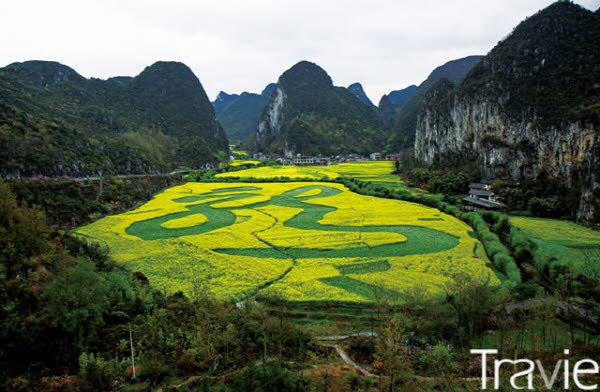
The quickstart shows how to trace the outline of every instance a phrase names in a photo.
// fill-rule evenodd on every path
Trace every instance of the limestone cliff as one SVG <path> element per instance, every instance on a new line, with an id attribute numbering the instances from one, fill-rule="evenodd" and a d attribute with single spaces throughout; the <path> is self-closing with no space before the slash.
<path id="1" fill-rule="evenodd" d="M 548 177 L 560 180 L 566 185 L 580 188 L 579 219 L 600 222 L 599 179 L 600 69 L 600 19 L 597 15 L 569 2 L 557 2 L 520 24 L 511 35 L 497 45 L 482 61 L 478 63 L 457 87 L 447 80 L 439 82 L 427 93 L 424 105 L 418 118 L 415 145 L 415 158 L 426 164 L 453 164 L 472 158 L 478 161 L 483 176 L 516 179 L 540 179 Z"/>

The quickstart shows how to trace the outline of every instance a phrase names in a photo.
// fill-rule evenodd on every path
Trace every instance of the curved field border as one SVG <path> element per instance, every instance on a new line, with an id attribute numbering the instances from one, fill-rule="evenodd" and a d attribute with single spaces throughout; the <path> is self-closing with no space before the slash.
<path id="1" fill-rule="evenodd" d="M 322 185 L 315 185 L 296 188 L 274 196 L 268 201 L 228 208 L 214 207 L 215 204 L 240 200 L 256 196 L 256 193 L 230 193 L 237 191 L 261 190 L 255 187 L 223 188 L 204 194 L 176 199 L 173 201 L 181 203 L 201 202 L 186 206 L 187 211 L 166 215 L 132 223 L 126 230 L 127 234 L 133 235 L 145 240 L 174 238 L 186 235 L 202 234 L 235 224 L 236 215 L 231 211 L 250 208 L 255 209 L 271 205 L 300 209 L 301 211 L 290 219 L 284 222 L 284 226 L 302 230 L 318 230 L 325 231 L 363 233 L 384 232 L 397 233 L 407 237 L 406 241 L 369 247 L 368 246 L 340 249 L 296 248 L 292 247 L 280 248 L 215 248 L 214 251 L 233 255 L 267 258 L 324 258 L 401 256 L 415 254 L 435 253 L 450 249 L 458 245 L 458 238 L 442 231 L 419 226 L 395 225 L 344 226 L 317 223 L 328 213 L 335 211 L 336 208 L 307 201 L 333 196 L 343 192 L 338 189 Z M 203 214 L 208 221 L 190 227 L 166 229 L 162 225 L 170 220 L 184 218 L 194 214 Z"/>
<path id="2" fill-rule="evenodd" d="M 285 177 L 259 178 L 221 177 L 217 178 L 213 175 L 198 180 L 198 182 L 205 182 L 209 183 L 220 182 L 234 183 L 242 181 L 248 183 L 293 182 L 306 182 L 337 183 L 344 185 L 351 191 L 363 195 L 413 202 L 438 209 L 463 221 L 474 229 L 478 239 L 482 242 L 488 257 L 492 260 L 493 270 L 502 283 L 509 291 L 521 283 L 521 271 L 509 249 L 503 244 L 498 235 L 491 230 L 483 219 L 481 214 L 476 212 L 462 212 L 459 208 L 444 201 L 441 195 L 430 194 L 401 186 L 389 186 L 392 184 L 385 184 L 348 177 L 328 178 L 289 178 Z"/>

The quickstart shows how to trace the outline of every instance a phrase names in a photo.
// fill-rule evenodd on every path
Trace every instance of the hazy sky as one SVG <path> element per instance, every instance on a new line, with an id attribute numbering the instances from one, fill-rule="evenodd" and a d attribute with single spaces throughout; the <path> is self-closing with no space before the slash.
<path id="1" fill-rule="evenodd" d="M 158 60 L 176 60 L 188 64 L 199 78 L 211 99 L 221 90 L 229 92 L 258 91 L 298 61 L 307 60 L 318 63 L 330 74 L 336 85 L 345 86 L 359 80 L 375 104 L 382 94 L 413 84 L 419 84 L 433 68 L 449 60 L 473 54 L 485 54 L 523 19 L 550 4 L 549 0 L 377 0 L 364 1 L 344 0 L 99 0 L 20 0 L 2 2 L 0 24 L 0 67 L 13 62 L 33 59 L 54 60 L 69 65 L 86 77 L 105 78 L 118 75 L 136 75 L 146 66 Z M 582 0 L 576 2 L 594 11 L 600 6 L 600 0 Z"/>

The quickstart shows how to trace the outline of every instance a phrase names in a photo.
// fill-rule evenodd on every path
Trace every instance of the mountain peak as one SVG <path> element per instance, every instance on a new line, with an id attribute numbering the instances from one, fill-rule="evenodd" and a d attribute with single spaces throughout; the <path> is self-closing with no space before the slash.
<path id="1" fill-rule="evenodd" d="M 303 60 L 283 73 L 279 79 L 277 89 L 270 97 L 269 101 L 259 120 L 255 140 L 255 147 L 258 151 L 279 154 L 291 157 L 295 154 L 320 155 L 346 154 L 351 152 L 364 154 L 382 149 L 387 136 L 374 109 L 360 100 L 347 88 L 334 86 L 331 78 L 320 66 Z"/>
<path id="2" fill-rule="evenodd" d="M 180 62 L 172 61 L 158 61 L 153 64 L 145 68 L 136 78 L 141 78 L 150 77 L 157 78 L 156 82 L 164 82 L 168 80 L 173 80 L 177 79 L 182 80 L 195 81 L 199 80 L 188 66 Z"/>
<path id="3" fill-rule="evenodd" d="M 273 91 L 277 88 L 277 84 L 275 83 L 269 83 L 263 90 L 261 93 L 262 96 L 268 98 L 272 95 Z"/>
<path id="4" fill-rule="evenodd" d="M 194 99 L 200 96 L 202 101 L 208 98 L 199 80 L 189 67 L 182 63 L 171 61 L 159 61 L 147 67 L 131 81 L 133 87 L 138 90 L 143 90 L 155 100 L 165 101 L 171 98 L 187 96 Z"/>
<path id="5" fill-rule="evenodd" d="M 70 81 L 82 81 L 86 79 L 70 67 L 54 61 L 31 60 L 19 63 L 13 63 L 6 67 L 5 70 L 11 72 L 15 72 L 19 77 L 27 79 L 38 85 L 50 85 Z"/>
<path id="6" fill-rule="evenodd" d="M 324 69 L 314 63 L 307 61 L 300 61 L 282 74 L 279 79 L 279 85 L 285 88 L 299 88 L 322 87 L 333 87 L 333 82 L 331 78 Z"/>
<path id="7" fill-rule="evenodd" d="M 422 90 L 425 86 L 424 92 L 436 82 L 441 79 L 445 78 L 455 83 L 463 79 L 468 72 L 473 66 L 473 65 L 483 57 L 482 55 L 473 55 L 449 61 L 433 70 L 426 80 L 418 87 Z"/>
<path id="8" fill-rule="evenodd" d="M 215 102 L 222 102 L 231 100 L 239 97 L 239 95 L 237 94 L 229 94 L 223 91 L 220 91 L 217 96 L 215 100 Z"/>
<path id="9" fill-rule="evenodd" d="M 358 98 L 362 101 L 370 106 L 374 106 L 374 105 L 365 92 L 361 83 L 357 82 L 354 83 L 348 86 L 348 90 L 351 92 Z"/>

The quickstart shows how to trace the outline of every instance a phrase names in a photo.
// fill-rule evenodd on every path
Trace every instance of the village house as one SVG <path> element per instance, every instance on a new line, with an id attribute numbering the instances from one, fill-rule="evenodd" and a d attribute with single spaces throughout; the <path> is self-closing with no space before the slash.
<path id="1" fill-rule="evenodd" d="M 489 183 L 480 182 L 482 183 L 473 183 L 469 184 L 469 196 L 463 198 L 463 209 L 469 211 L 475 211 L 479 209 L 501 209 L 506 207 L 506 205 L 496 200 L 494 192 L 493 192 Z"/>
<path id="2" fill-rule="evenodd" d="M 330 160 L 326 157 L 309 157 L 298 154 L 293 160 L 293 164 L 299 166 L 319 165 L 323 165 L 323 166 L 328 164 Z"/>

